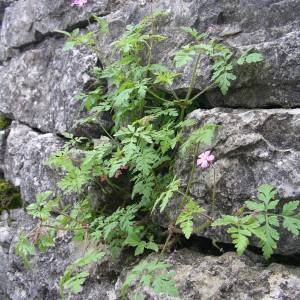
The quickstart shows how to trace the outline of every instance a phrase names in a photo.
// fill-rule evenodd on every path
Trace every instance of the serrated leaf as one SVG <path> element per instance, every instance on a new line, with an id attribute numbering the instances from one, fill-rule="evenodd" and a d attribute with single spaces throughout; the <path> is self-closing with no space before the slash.
<path id="1" fill-rule="evenodd" d="M 174 280 L 171 280 L 171 273 L 163 273 L 155 277 L 153 283 L 154 291 L 159 294 L 160 293 L 165 293 L 170 296 L 174 297 L 178 297 L 179 295 L 179 293 Z"/>
<path id="2" fill-rule="evenodd" d="M 268 223 L 273 226 L 278 227 L 279 225 L 279 223 L 278 216 L 274 215 L 272 215 L 268 217 Z"/>
<path id="3" fill-rule="evenodd" d="M 263 254 L 266 259 L 269 259 L 277 247 L 277 242 L 279 239 L 279 234 L 276 229 L 266 225 L 265 227 L 264 225 L 265 239 L 266 240 L 261 240 L 260 243 L 262 247 Z"/>
<path id="4" fill-rule="evenodd" d="M 285 228 L 293 234 L 295 235 L 299 235 L 300 225 L 300 214 L 294 214 L 296 215 L 284 216 L 283 221 L 283 227 Z"/>
<path id="5" fill-rule="evenodd" d="M 183 47 L 175 54 L 174 59 L 175 67 L 178 68 L 182 67 L 192 62 L 196 53 L 194 49 L 194 48 L 189 45 L 187 45 Z"/>
<path id="6" fill-rule="evenodd" d="M 282 212 L 282 214 L 286 216 L 289 216 L 295 213 L 293 212 L 298 208 L 299 204 L 300 201 L 296 200 L 298 201 L 291 201 L 285 204 L 284 204 Z"/>
<path id="7" fill-rule="evenodd" d="M 270 201 L 267 206 L 267 208 L 268 210 L 273 209 L 275 209 L 277 205 L 279 202 L 279 200 L 272 200 L 274 201 Z"/>
<path id="8" fill-rule="evenodd" d="M 64 289 L 70 290 L 72 293 L 76 294 L 80 293 L 83 289 L 83 287 L 82 286 L 89 275 L 89 273 L 84 271 L 73 276 L 68 280 L 65 282 L 64 283 Z"/>
<path id="9" fill-rule="evenodd" d="M 138 293 L 139 294 L 134 294 L 132 300 L 145 300 L 145 298 L 142 294 Z"/>
<path id="10" fill-rule="evenodd" d="M 105 253 L 97 250 L 89 250 L 81 257 L 76 260 L 72 265 L 78 267 L 82 267 L 86 265 L 90 264 L 99 260 L 104 257 Z"/>
<path id="11" fill-rule="evenodd" d="M 255 211 L 261 212 L 265 210 L 265 207 L 263 203 L 259 203 L 252 201 L 246 201 L 245 204 L 248 209 Z"/>
<path id="12" fill-rule="evenodd" d="M 249 243 L 249 240 L 247 236 L 251 236 L 248 231 L 242 230 L 237 229 L 236 234 L 234 230 L 229 230 L 233 228 L 229 228 L 227 232 L 232 233 L 231 236 L 233 240 L 233 245 L 234 243 L 238 255 L 242 255 L 246 249 Z M 246 232 L 246 236 L 245 234 Z"/>
<path id="13" fill-rule="evenodd" d="M 249 63 L 256 63 L 262 61 L 263 61 L 263 55 L 259 53 L 250 53 L 252 54 L 248 54 L 245 58 L 246 62 Z"/>
<path id="14" fill-rule="evenodd" d="M 177 180 L 175 176 L 172 181 L 167 187 L 165 192 L 163 192 L 155 202 L 154 207 L 153 205 L 152 212 L 153 212 L 157 206 L 158 205 L 160 204 L 160 212 L 162 213 L 167 205 L 168 203 L 171 199 L 174 193 L 178 191 L 180 186 L 181 180 L 178 179 Z"/>
<path id="15" fill-rule="evenodd" d="M 147 249 L 152 250 L 156 252 L 160 251 L 159 250 L 159 248 L 157 244 L 153 242 L 148 242 L 145 246 Z"/>
<path id="16" fill-rule="evenodd" d="M 193 232 L 193 221 L 188 219 L 188 220 L 179 223 L 183 233 L 186 239 L 189 239 L 191 235 Z"/>
<path id="17" fill-rule="evenodd" d="M 211 145 L 214 135 L 215 131 L 218 126 L 215 124 L 209 123 L 205 123 L 202 127 L 198 129 L 193 131 L 187 140 L 182 145 L 180 149 L 181 153 L 184 154 L 188 152 L 193 146 L 201 143 L 207 145 Z"/>
<path id="18" fill-rule="evenodd" d="M 233 224 L 237 224 L 238 220 L 239 220 L 237 216 L 228 215 L 224 215 L 220 218 L 219 218 L 212 223 L 212 226 L 224 226 Z"/>
<path id="19" fill-rule="evenodd" d="M 264 184 L 258 187 L 258 199 L 262 201 L 266 204 L 268 204 L 270 200 L 274 198 L 274 197 L 277 193 L 277 191 L 275 187 L 271 185 L 265 184 Z"/>
<path id="20" fill-rule="evenodd" d="M 135 251 L 134 255 L 137 256 L 143 253 L 144 253 L 145 247 L 145 242 L 143 241 L 139 243 L 136 248 Z"/>

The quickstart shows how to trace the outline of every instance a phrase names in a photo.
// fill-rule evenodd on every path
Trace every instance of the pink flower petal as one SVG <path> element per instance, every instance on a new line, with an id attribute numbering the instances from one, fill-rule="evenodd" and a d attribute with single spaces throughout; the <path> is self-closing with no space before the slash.
<path id="1" fill-rule="evenodd" d="M 207 158 L 207 160 L 211 162 L 214 161 L 215 158 L 214 155 L 209 155 Z"/>
<path id="2" fill-rule="evenodd" d="M 203 169 L 204 169 L 208 167 L 209 165 L 210 164 L 206 161 L 203 161 L 201 165 L 199 166 Z"/>

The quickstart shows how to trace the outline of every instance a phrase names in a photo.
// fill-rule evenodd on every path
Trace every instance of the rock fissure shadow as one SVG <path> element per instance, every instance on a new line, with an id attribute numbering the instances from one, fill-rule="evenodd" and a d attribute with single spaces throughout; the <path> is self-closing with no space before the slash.
<path id="1" fill-rule="evenodd" d="M 189 240 L 185 239 L 183 235 L 178 236 L 178 241 L 173 250 L 188 249 L 205 255 L 216 256 L 220 256 L 227 252 L 235 252 L 234 245 L 229 243 L 213 242 L 213 240 L 203 237 L 192 235 Z M 264 260 L 261 249 L 257 247 L 253 246 L 248 246 L 248 247 L 244 254 L 245 255 L 252 258 L 253 260 L 263 264 L 267 266 L 272 263 L 276 263 L 284 265 L 295 266 L 300 266 L 300 253 L 296 253 L 292 255 L 273 254 L 269 260 Z"/>

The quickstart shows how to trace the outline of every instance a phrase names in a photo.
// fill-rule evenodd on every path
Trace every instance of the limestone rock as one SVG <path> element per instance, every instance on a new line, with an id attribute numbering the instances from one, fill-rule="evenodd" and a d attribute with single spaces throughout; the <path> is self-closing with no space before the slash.
<path id="1" fill-rule="evenodd" d="M 30 258 L 30 269 L 25 268 L 20 258 L 15 256 L 15 246 L 20 232 L 23 231 L 27 233 L 36 226 L 36 222 L 27 215 L 22 209 L 12 211 L 12 216 L 14 221 L 9 229 L 9 239 L 4 231 L 8 229 L 5 222 L 0 222 L 0 257 L 1 261 L 0 268 L 0 277 L 1 281 L 0 288 L 0 293 L 1 299 L 17 300 L 38 299 L 56 299 L 60 298 L 59 289 L 59 280 L 68 265 L 81 256 L 82 249 L 71 242 L 69 235 L 56 237 L 56 247 L 48 249 L 45 253 Z M 93 300 L 96 296 L 100 299 L 108 299 L 107 295 L 110 290 L 114 289 L 110 278 L 106 274 L 102 274 L 98 267 L 94 266 L 93 270 L 90 270 L 92 276 L 86 282 L 84 291 L 79 295 L 70 295 L 65 299 L 88 299 Z M 1 240 L 5 234 L 5 243 Z"/>
<path id="2" fill-rule="evenodd" d="M 268 184 L 276 186 L 279 191 L 279 197 L 284 204 L 287 200 L 300 199 L 300 140 L 299 136 L 300 116 L 300 109 L 287 110 L 283 109 L 255 110 L 244 110 L 215 108 L 211 110 L 196 110 L 188 116 L 198 121 L 197 127 L 207 123 L 214 123 L 220 125 L 211 148 L 216 158 L 214 166 L 205 170 L 197 169 L 194 178 L 190 192 L 199 204 L 209 211 L 211 210 L 214 172 L 216 179 L 216 205 L 215 212 L 222 214 L 231 214 L 242 206 L 244 202 L 256 196 L 256 190 L 259 185 Z M 278 251 L 285 254 L 300 253 L 300 238 L 295 238 L 282 229 L 282 238 Z M 183 178 L 185 187 L 192 165 L 197 162 L 193 159 L 192 153 L 177 160 L 176 175 Z M 198 233 L 225 242 L 229 242 L 228 235 L 219 229 L 215 230 L 208 229 L 205 233 Z M 176 200 L 169 211 L 174 212 L 174 207 Z M 205 147 L 198 152 L 205 151 Z"/>
<path id="3" fill-rule="evenodd" d="M 8 115 L 12 118 L 44 132 L 62 133 L 71 129 L 76 130 L 78 120 L 86 114 L 81 107 L 81 102 L 74 99 L 92 80 L 89 73 L 94 66 L 96 66 L 97 59 L 95 55 L 83 49 L 64 52 L 62 48 L 65 40 L 57 40 L 52 38 L 40 44 L 37 48 L 24 52 L 22 55 L 12 58 L 9 63 L 0 68 L 0 79 L 1 83 L 0 96 L 0 111 Z M 103 119 L 100 120 L 101 125 L 106 127 L 111 125 L 107 116 L 107 120 Z M 101 134 L 101 126 L 97 125 L 99 137 Z"/>
<path id="4" fill-rule="evenodd" d="M 146 299 L 153 300 L 160 300 L 183 299 L 187 300 L 198 299 L 205 300 L 212 299 L 217 300 L 230 299 L 258 300 L 265 299 L 298 299 L 300 296 L 300 292 L 298 287 L 300 282 L 300 268 L 290 267 L 274 263 L 267 267 L 253 259 L 245 256 L 239 257 L 234 252 L 228 252 L 219 257 L 207 256 L 187 250 L 180 250 L 170 255 L 165 261 L 172 266 L 170 270 L 175 272 L 174 278 L 177 284 L 180 294 L 180 298 L 170 297 L 164 294 L 156 295 L 152 289 L 144 289 L 138 288 L 138 291 L 143 291 Z M 132 289 L 131 294 L 127 299 L 132 299 Z"/>
<path id="5" fill-rule="evenodd" d="M 249 108 L 262 107 L 299 107 L 300 80 L 300 69 L 298 63 L 300 56 L 299 38 L 300 30 L 300 20 L 298 12 L 300 8 L 300 2 L 296 0 L 281 1 L 277 0 L 270 0 L 264 3 L 256 0 L 238 3 L 234 0 L 204 0 L 200 1 L 196 0 L 187 1 L 183 0 L 160 0 L 155 2 L 139 0 L 126 2 L 119 9 L 106 17 L 110 28 L 110 36 L 105 39 L 100 39 L 99 44 L 103 52 L 111 54 L 109 44 L 120 36 L 127 24 L 135 24 L 140 21 L 142 17 L 148 15 L 156 9 L 169 13 L 168 17 L 162 18 L 157 25 L 158 32 L 166 35 L 170 39 L 153 49 L 153 58 L 155 62 L 163 62 L 172 67 L 172 58 L 179 47 L 190 42 L 190 38 L 179 28 L 183 26 L 192 26 L 200 32 L 209 32 L 212 37 L 233 48 L 235 52 L 239 53 L 253 47 L 264 55 L 264 63 L 254 66 L 240 66 L 236 71 L 238 78 L 225 98 L 216 90 L 206 93 L 205 101 L 199 104 L 209 107 L 221 106 L 230 107 L 245 107 Z M 211 62 L 204 58 L 197 76 L 195 91 L 199 91 L 209 84 Z M 189 65 L 180 70 L 184 77 L 174 83 L 173 88 L 179 92 L 187 89 L 192 71 L 193 66 Z"/>
<path id="6" fill-rule="evenodd" d="M 107 14 L 108 0 L 92 1 L 88 1 L 87 5 L 82 9 L 70 6 L 71 1 L 59 0 L 49 2 L 48 0 L 27 0 L 23 1 L 16 1 L 10 6 L 6 8 L 0 35 L 2 58 L 0 54 L 0 61 L 7 58 L 8 54 L 11 49 L 18 48 L 39 41 L 48 35 L 53 34 L 55 30 L 64 30 L 76 27 L 83 23 L 87 23 L 93 12 L 99 15 L 103 14 Z"/>
<path id="7" fill-rule="evenodd" d="M 57 184 L 62 174 L 60 174 L 44 164 L 45 160 L 52 154 L 60 150 L 63 145 L 63 140 L 50 133 L 48 134 L 41 134 L 32 130 L 32 129 L 25 125 L 18 124 L 17 122 L 13 122 L 12 124 L 10 133 L 7 139 L 7 145 L 5 155 L 5 159 L 4 174 L 6 179 L 10 181 L 16 186 L 20 186 L 21 194 L 22 198 L 25 203 L 31 203 L 35 201 L 36 194 L 48 190 L 58 191 Z"/>

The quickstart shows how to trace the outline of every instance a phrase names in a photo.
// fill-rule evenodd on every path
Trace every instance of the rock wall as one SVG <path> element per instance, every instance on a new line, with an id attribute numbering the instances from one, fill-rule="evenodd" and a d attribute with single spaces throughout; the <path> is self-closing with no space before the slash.
<path id="1" fill-rule="evenodd" d="M 92 80 L 89 71 L 110 53 L 110 43 L 120 36 L 127 24 L 135 23 L 155 9 L 160 9 L 169 12 L 169 16 L 159 24 L 159 30 L 170 38 L 167 43 L 155 49 L 154 58 L 169 64 L 176 49 L 189 41 L 179 28 L 183 26 L 192 26 L 200 31 L 210 31 L 215 37 L 239 51 L 253 47 L 265 55 L 264 63 L 257 68 L 240 68 L 237 80 L 227 96 L 223 97 L 215 90 L 205 93 L 197 105 L 202 108 L 191 113 L 189 117 L 197 120 L 199 127 L 205 122 L 213 122 L 221 125 L 214 142 L 213 148 L 216 158 L 217 187 L 218 191 L 217 208 L 220 212 L 229 213 L 255 194 L 256 187 L 266 182 L 277 186 L 282 200 L 300 199 L 300 68 L 299 64 L 300 56 L 300 0 L 250 0 L 246 1 L 230 0 L 133 0 L 125 1 L 91 0 L 82 8 L 71 7 L 68 0 L 9 0 L 0 2 L 0 111 L 14 121 L 9 129 L 0 132 L 0 166 L 5 178 L 20 187 L 24 203 L 33 202 L 37 193 L 49 189 L 55 189 L 60 176 L 44 164 L 45 158 L 63 146 L 64 140 L 61 135 L 66 131 L 77 133 L 88 132 L 98 138 L 102 132 L 102 126 L 110 127 L 110 120 L 105 116 L 99 120 L 101 125 L 94 128 L 80 128 L 77 122 L 85 114 L 75 96 L 79 91 L 87 89 Z M 32 222 L 19 210 L 14 228 L 9 228 L 4 220 L 0 222 L 0 258 L 4 263 L 0 267 L 0 299 L 57 299 L 57 279 L 62 272 L 60 264 L 61 258 L 53 264 L 52 276 L 47 282 L 39 279 L 48 268 L 47 259 L 64 251 L 62 257 L 68 257 L 71 245 L 66 242 L 35 261 L 37 272 L 30 275 L 20 268 L 13 254 L 14 240 L 22 227 L 30 226 Z M 98 42 L 104 56 L 99 58 L 84 48 L 63 53 L 64 38 L 54 30 L 68 30 L 79 27 L 83 30 L 91 25 L 92 12 L 108 20 L 110 34 L 105 38 L 100 38 Z M 255 281 L 259 294 L 249 294 L 242 299 L 267 299 L 300 298 L 295 287 L 300 281 L 299 271 L 280 270 L 280 274 L 272 277 L 266 287 L 264 282 Z M 200 284 L 188 282 L 187 278 L 194 277 L 195 270 L 179 260 L 178 264 L 187 272 L 179 279 L 184 290 L 187 285 L 193 287 L 190 292 L 184 291 L 184 299 L 240 299 L 249 288 L 245 285 L 236 290 L 236 295 L 231 295 L 227 275 L 215 280 L 221 284 L 210 291 L 199 289 Z M 89 282 L 86 294 L 80 297 L 93 300 L 101 289 L 101 299 L 116 299 L 117 291 L 113 292 L 115 277 L 100 272 L 99 279 Z M 192 193 L 202 206 L 209 208 L 212 188 L 212 172 L 198 170 L 192 186 Z M 279 252 L 283 254 L 300 254 L 300 238 L 290 238 L 283 232 Z M 200 90 L 208 83 L 210 61 L 205 60 L 197 76 L 196 89 Z M 182 79 L 174 82 L 174 90 L 185 90 L 188 85 L 190 67 L 184 67 Z M 177 173 L 185 178 L 193 162 L 189 158 L 178 161 Z M 211 264 L 212 258 L 200 257 L 187 264 L 197 264 L 199 271 Z M 203 235 L 225 242 L 229 241 L 224 232 L 208 231 Z M 226 258 L 226 268 L 232 268 L 239 274 L 238 268 L 244 268 L 243 263 Z M 283 283 L 294 288 L 287 290 L 272 289 L 272 285 L 277 287 Z M 255 277 L 261 272 L 258 266 L 250 277 Z M 204 275 L 194 280 L 207 282 Z M 190 257 L 191 253 L 181 252 L 182 257 Z M 176 211 L 175 200 L 169 210 Z M 149 292 L 149 299 L 158 299 Z M 287 280 L 284 274 L 292 274 Z M 213 264 L 224 264 L 216 260 Z"/>

